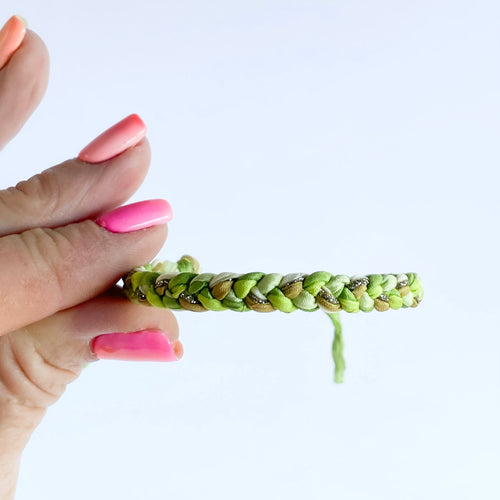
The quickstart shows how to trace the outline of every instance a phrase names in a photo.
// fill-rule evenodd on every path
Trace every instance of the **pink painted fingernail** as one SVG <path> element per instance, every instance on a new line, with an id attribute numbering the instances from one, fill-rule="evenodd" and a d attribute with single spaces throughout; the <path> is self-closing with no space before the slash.
<path id="1" fill-rule="evenodd" d="M 21 16 L 12 16 L 6 23 L 0 31 L 0 69 L 2 69 L 8 62 L 10 58 L 19 47 L 21 44 L 25 36 L 27 23 Z"/>
<path id="2" fill-rule="evenodd" d="M 91 345 L 92 350 L 97 357 L 101 359 L 106 359 L 130 361 L 175 361 L 180 359 L 183 354 L 183 347 L 180 341 L 171 342 L 165 334 L 158 330 L 145 330 L 129 333 L 113 333 L 101 335 L 93 339 Z"/>
<path id="3" fill-rule="evenodd" d="M 172 219 L 173 215 L 172 209 L 170 205 L 166 200 L 160 199 L 153 199 L 139 202 L 120 207 L 102 215 L 97 219 L 96 223 L 111 232 L 116 233 L 126 233 L 166 223 Z"/>
<path id="4" fill-rule="evenodd" d="M 145 136 L 147 132 L 147 128 L 141 118 L 136 114 L 132 114 L 122 120 L 104 132 L 90 143 L 79 153 L 78 158 L 83 161 L 90 163 L 99 163 L 110 159 L 118 155 L 139 143 Z"/>

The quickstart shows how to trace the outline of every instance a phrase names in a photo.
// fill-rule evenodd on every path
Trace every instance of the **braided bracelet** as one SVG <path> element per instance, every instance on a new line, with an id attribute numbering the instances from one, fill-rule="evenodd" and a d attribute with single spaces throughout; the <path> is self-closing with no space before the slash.
<path id="1" fill-rule="evenodd" d="M 258 272 L 239 274 L 226 272 L 218 274 L 199 273 L 199 264 L 193 257 L 185 255 L 177 262 L 156 262 L 135 268 L 123 277 L 123 290 L 131 300 L 157 307 L 172 309 L 182 309 L 197 312 L 231 310 L 241 312 L 245 311 L 270 312 L 277 310 L 288 313 L 298 309 L 306 311 L 324 310 L 333 322 L 335 332 L 332 348 L 332 354 L 335 366 L 335 383 L 343 382 L 345 367 L 342 332 L 339 311 L 343 310 L 350 313 L 362 311 L 366 312 L 415 307 L 419 304 L 423 297 L 422 281 L 416 273 L 360 275 L 355 276 L 337 275 L 322 271 L 309 274 L 298 273 L 283 275 L 275 273 L 269 274 Z"/>

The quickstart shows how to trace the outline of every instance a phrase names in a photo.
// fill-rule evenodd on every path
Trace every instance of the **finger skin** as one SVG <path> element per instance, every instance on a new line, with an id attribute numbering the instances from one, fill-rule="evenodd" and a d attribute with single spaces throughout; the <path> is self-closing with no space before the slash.
<path id="1" fill-rule="evenodd" d="M 32 408 L 28 408 L 19 404 L 5 394 L 0 396 L 0 498 L 3 500 L 13 499 L 16 485 L 20 460 L 22 452 L 35 428 L 38 426 L 45 413 L 45 409 Z"/>
<path id="2" fill-rule="evenodd" d="M 25 181 L 20 182 L 14 187 L 0 191 L 0 236 L 21 232 L 36 227 L 44 227 L 53 228 L 86 219 L 92 219 L 123 204 L 140 186 L 149 168 L 151 152 L 148 141 L 144 139 L 136 146 L 109 161 L 92 165 L 75 158 L 46 170 Z"/>
<path id="3" fill-rule="evenodd" d="M 161 248 L 166 238 L 167 230 L 166 224 L 129 233 L 115 234 L 107 231 L 90 220 L 54 229 L 37 228 L 17 235 L 6 236 L 0 239 L 0 310 L 10 312 L 0 319 L 0 335 L 40 320 L 58 312 L 93 298 L 112 286 L 124 274 L 131 268 L 151 260 Z"/>
<path id="4" fill-rule="evenodd" d="M 0 150 L 16 135 L 41 101 L 47 87 L 49 70 L 49 56 L 44 43 L 34 32 L 27 30 L 24 40 L 18 50 L 13 54 L 8 63 L 0 72 Z"/>
<path id="5" fill-rule="evenodd" d="M 80 373 L 85 364 L 97 360 L 90 348 L 91 340 L 98 335 L 115 332 L 131 332 L 148 329 L 159 329 L 173 342 L 179 338 L 178 325 L 171 311 L 149 308 L 132 303 L 121 296 L 108 294 L 61 312 L 13 333 L 0 337 L 0 402 L 2 398 L 2 391 L 9 394 L 16 402 L 29 408 L 45 408 L 54 403 L 63 393 L 67 384 L 74 380 Z"/>

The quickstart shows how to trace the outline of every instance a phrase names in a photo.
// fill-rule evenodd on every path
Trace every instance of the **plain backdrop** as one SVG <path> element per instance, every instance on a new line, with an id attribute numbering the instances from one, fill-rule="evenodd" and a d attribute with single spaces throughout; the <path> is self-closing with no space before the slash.
<path id="1" fill-rule="evenodd" d="M 175 260 L 185 252 L 196 256 L 206 272 L 309 272 L 320 270 L 349 274 L 418 271 L 427 293 L 419 309 L 343 316 L 347 364 L 345 384 L 334 385 L 330 349 L 333 329 L 324 313 L 177 313 L 186 354 L 179 364 L 100 362 L 89 367 L 49 412 L 25 451 L 16 499 L 283 499 L 404 500 L 453 498 L 491 500 L 500 498 L 500 329 L 498 325 L 498 218 L 500 5 L 495 1 L 263 1 L 49 0 L 1 0 L 0 13 L 5 21 L 13 13 L 22 14 L 47 43 L 51 56 L 51 79 L 45 100 L 22 132 L 0 155 L 3 188 L 74 155 L 97 134 L 129 113 L 138 112 L 148 124 L 153 156 L 150 175 L 132 200 L 165 197 L 173 205 L 174 217 L 161 258 Z"/>

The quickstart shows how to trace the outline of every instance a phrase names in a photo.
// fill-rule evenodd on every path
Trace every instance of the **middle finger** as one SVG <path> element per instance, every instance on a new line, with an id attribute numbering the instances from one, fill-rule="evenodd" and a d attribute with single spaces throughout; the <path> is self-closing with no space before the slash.
<path id="1" fill-rule="evenodd" d="M 38 227 L 53 228 L 88 219 L 94 219 L 99 215 L 124 203 L 140 186 L 149 168 L 150 150 L 147 140 L 140 140 L 146 130 L 144 124 L 137 115 L 131 115 L 114 126 L 114 136 L 108 137 L 108 145 L 111 138 L 111 148 L 104 152 L 113 159 L 92 164 L 76 158 L 53 167 L 11 188 L 0 191 L 0 237 Z M 130 147 L 138 138 L 140 142 L 134 147 Z M 123 152 L 126 146 L 130 148 Z"/>

